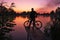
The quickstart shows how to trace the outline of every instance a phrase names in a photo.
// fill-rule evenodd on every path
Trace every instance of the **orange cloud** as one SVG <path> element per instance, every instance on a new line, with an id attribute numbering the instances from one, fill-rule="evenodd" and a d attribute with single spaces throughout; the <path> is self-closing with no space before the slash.
<path id="1" fill-rule="evenodd" d="M 50 8 L 46 7 L 44 8 L 38 8 L 36 11 L 39 13 L 49 13 L 53 10 L 55 10 L 55 8 Z"/>

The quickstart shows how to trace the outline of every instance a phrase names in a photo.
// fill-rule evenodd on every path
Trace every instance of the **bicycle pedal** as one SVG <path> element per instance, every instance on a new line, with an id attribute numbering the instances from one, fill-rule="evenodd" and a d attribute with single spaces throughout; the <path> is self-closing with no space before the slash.
<path id="1" fill-rule="evenodd" d="M 29 29 L 30 29 L 30 27 L 26 27 Z"/>
<path id="2" fill-rule="evenodd" d="M 35 28 L 38 29 L 40 28 Z"/>

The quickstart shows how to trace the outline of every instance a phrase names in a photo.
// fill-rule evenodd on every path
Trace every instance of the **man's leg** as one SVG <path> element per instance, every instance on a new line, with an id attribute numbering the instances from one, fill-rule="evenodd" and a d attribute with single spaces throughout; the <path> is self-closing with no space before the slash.
<path id="1" fill-rule="evenodd" d="M 29 27 L 30 28 L 32 21 L 33 20 L 30 20 Z"/>
<path id="2" fill-rule="evenodd" d="M 35 19 L 33 19 L 33 29 L 34 31 L 35 23 Z"/>

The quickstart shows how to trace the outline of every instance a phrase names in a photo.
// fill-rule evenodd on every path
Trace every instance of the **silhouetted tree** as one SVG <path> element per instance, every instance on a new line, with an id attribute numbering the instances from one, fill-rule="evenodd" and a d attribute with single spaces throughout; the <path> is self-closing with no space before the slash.
<path id="1" fill-rule="evenodd" d="M 6 36 L 8 32 L 9 34 L 12 30 L 13 31 L 14 24 L 15 25 L 17 25 L 13 23 L 13 21 L 15 17 L 14 15 L 9 15 L 11 14 L 9 13 L 15 14 L 15 12 L 14 11 L 10 11 L 10 13 L 9 12 L 9 11 L 6 7 L 1 4 L 0 9 L 0 40 L 8 40 L 10 39 Z M 11 8 L 11 10 L 12 10 L 12 9 Z"/>
<path id="2" fill-rule="evenodd" d="M 49 27 L 51 27 L 50 30 L 50 34 L 52 38 L 52 40 L 60 40 L 60 8 L 59 7 L 57 8 L 55 13 L 53 12 L 51 12 L 53 15 L 51 17 L 52 20 L 50 20 L 54 23 Z M 53 13 L 54 13 L 55 14 L 53 14 Z M 54 19 L 54 20 L 53 21 L 53 19 Z"/>
<path id="3" fill-rule="evenodd" d="M 8 16 L 5 15 L 1 17 L 0 15 L 0 40 L 8 40 L 8 39 L 7 35 L 6 37 L 7 33 L 11 33 L 9 32 L 13 31 L 14 24 L 15 25 L 17 24 L 13 23 L 13 22 L 14 17 L 12 16 Z"/>

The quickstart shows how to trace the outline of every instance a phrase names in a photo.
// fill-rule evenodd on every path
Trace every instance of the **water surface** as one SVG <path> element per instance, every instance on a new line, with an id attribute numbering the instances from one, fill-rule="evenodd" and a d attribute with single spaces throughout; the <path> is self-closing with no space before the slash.
<path id="1" fill-rule="evenodd" d="M 27 16 L 26 18 L 24 18 L 20 16 L 18 18 L 17 16 L 14 20 L 14 21 L 16 24 L 16 26 L 12 29 L 15 29 L 15 31 L 11 32 L 11 34 L 13 38 L 13 40 L 26 40 L 27 38 L 27 33 L 23 24 L 24 24 L 24 22 L 28 20 Z M 41 31 L 44 31 L 44 28 L 48 22 L 52 21 L 51 20 L 49 16 L 47 17 L 41 16 L 39 16 L 35 19 L 42 22 L 43 26 L 41 29 Z"/>

